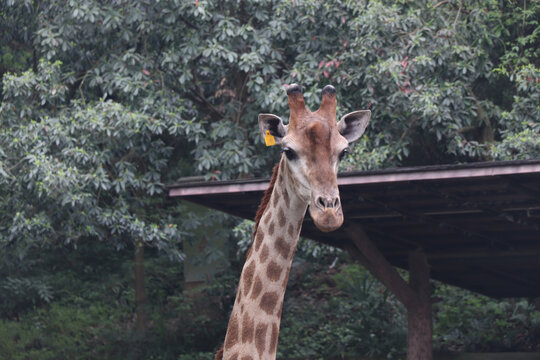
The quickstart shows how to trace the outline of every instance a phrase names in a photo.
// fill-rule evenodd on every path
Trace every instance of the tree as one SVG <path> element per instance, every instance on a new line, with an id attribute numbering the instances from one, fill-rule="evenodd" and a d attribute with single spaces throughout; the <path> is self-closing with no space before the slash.
<path id="1" fill-rule="evenodd" d="M 152 115 L 130 111 L 120 104 L 110 101 L 97 101 L 91 104 L 73 102 L 68 106 L 62 106 L 67 87 L 61 80 L 60 63 L 50 64 L 41 61 L 37 75 L 30 71 L 19 77 L 5 76 L 4 81 L 0 139 L 2 143 L 2 220 L 1 245 L 21 257 L 33 246 L 75 245 L 79 241 L 94 239 L 109 241 L 115 248 L 135 244 L 136 254 L 142 255 L 142 244 L 158 247 L 171 256 L 181 258 L 182 254 L 176 246 L 180 233 L 166 212 L 159 209 L 160 201 L 153 200 L 154 195 L 162 192 L 162 174 L 172 151 L 158 135 L 167 127 L 172 126 L 179 118 L 167 117 L 168 122 L 161 124 Z"/>

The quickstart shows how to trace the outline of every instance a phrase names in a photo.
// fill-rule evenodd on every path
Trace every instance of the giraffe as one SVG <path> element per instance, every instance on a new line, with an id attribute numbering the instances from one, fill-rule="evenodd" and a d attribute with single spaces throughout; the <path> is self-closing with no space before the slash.
<path id="1" fill-rule="evenodd" d="M 336 89 L 329 84 L 322 89 L 322 100 L 319 110 L 312 112 L 306 108 L 301 86 L 294 84 L 286 87 L 290 112 L 289 125 L 284 125 L 281 117 L 271 114 L 260 114 L 258 120 L 262 135 L 270 133 L 282 148 L 283 153 L 279 162 L 274 168 L 270 184 L 264 195 L 256 215 L 252 246 L 249 251 L 241 275 L 234 305 L 231 313 L 223 346 L 216 355 L 216 360 L 275 360 L 283 301 L 290 270 L 302 225 L 307 209 L 319 230 L 326 232 L 335 230 L 343 224 L 343 216 L 337 183 L 337 171 L 339 162 L 348 150 L 349 143 L 355 141 L 363 134 L 372 113 L 368 110 L 350 112 L 336 122 Z"/>

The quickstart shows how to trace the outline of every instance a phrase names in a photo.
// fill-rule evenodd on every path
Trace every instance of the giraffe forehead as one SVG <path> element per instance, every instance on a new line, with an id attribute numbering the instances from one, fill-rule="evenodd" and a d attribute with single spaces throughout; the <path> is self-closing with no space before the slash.
<path id="1" fill-rule="evenodd" d="M 299 135 L 300 141 L 309 147 L 309 151 L 311 152 L 316 149 L 319 151 L 330 150 L 332 144 L 336 143 L 335 139 L 338 134 L 336 126 L 332 126 L 326 121 L 312 121 L 302 128 Z"/>
<path id="2" fill-rule="evenodd" d="M 290 146 L 299 153 L 307 155 L 306 159 L 310 161 L 319 161 L 332 158 L 333 154 L 340 151 L 347 146 L 347 140 L 343 138 L 337 129 L 337 124 L 331 124 L 327 121 L 323 119 L 318 119 L 305 122 L 302 126 L 295 129 L 291 129 L 285 138 L 283 144 L 284 148 Z"/>
<path id="3" fill-rule="evenodd" d="M 314 121 L 307 125 L 307 126 L 305 131 L 308 137 L 313 138 L 327 138 L 330 134 L 330 127 L 326 123 L 319 121 Z"/>

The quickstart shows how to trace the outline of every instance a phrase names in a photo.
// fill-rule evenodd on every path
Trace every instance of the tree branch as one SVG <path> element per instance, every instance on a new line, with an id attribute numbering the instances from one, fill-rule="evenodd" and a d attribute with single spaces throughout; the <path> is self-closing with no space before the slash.
<path id="1" fill-rule="evenodd" d="M 447 3 L 449 2 L 446 0 L 445 1 L 441 1 L 435 5 L 434 5 L 433 9 L 435 9 L 442 5 L 446 4 Z"/>

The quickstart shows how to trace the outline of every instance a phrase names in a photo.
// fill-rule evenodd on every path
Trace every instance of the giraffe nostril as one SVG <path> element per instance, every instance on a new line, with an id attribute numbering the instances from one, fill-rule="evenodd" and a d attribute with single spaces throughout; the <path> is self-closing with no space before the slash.
<path id="1" fill-rule="evenodd" d="M 324 210 L 325 209 L 333 208 L 335 209 L 339 208 L 340 204 L 340 200 L 339 197 L 333 198 L 325 198 L 321 196 L 318 196 L 316 202 L 317 207 L 318 207 Z"/>

